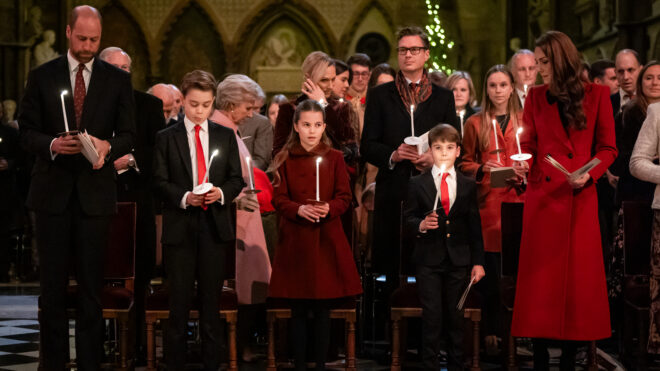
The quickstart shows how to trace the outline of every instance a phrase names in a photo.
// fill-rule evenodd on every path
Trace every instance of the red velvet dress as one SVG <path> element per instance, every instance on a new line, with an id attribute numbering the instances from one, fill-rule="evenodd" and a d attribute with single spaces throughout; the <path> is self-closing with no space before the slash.
<path id="1" fill-rule="evenodd" d="M 595 157 L 601 160 L 600 164 L 589 172 L 592 180 L 599 179 L 617 156 L 612 108 L 607 87 L 594 84 L 586 84 L 583 105 L 587 126 L 585 130 L 564 129 L 556 103 L 550 104 L 546 96 L 547 85 L 533 87 L 527 95 L 523 119 L 525 128 L 521 138 L 522 151 L 533 154 L 530 166 L 523 219 L 523 228 L 512 327 L 512 336 L 572 340 L 596 340 L 611 336 L 609 309 L 599 227 L 596 188 L 591 180 L 581 190 L 573 190 L 562 173 L 542 160 L 549 153 L 569 171 L 575 171 Z"/>
<path id="2" fill-rule="evenodd" d="M 485 171 L 481 179 L 477 179 L 479 206 L 484 246 L 484 252 L 501 252 L 501 208 L 502 202 L 523 202 L 524 197 L 518 195 L 515 188 L 490 188 L 490 172 Z M 489 160 L 496 161 L 498 155 L 490 153 L 496 149 L 491 129 L 491 134 L 488 150 L 482 151 L 478 142 L 482 118 L 480 114 L 474 114 L 466 122 L 464 128 L 464 137 L 462 143 L 463 157 L 459 167 L 463 173 L 474 177 L 481 165 Z M 498 143 L 500 150 L 500 162 L 505 166 L 513 166 L 514 161 L 510 159 L 511 155 L 518 153 L 515 135 L 515 127 L 511 118 L 503 134 L 498 124 L 497 127 Z M 518 117 L 518 124 L 522 126 L 522 112 Z"/>
<path id="3" fill-rule="evenodd" d="M 276 250 L 268 296 L 276 298 L 305 299 L 328 299 L 356 295 L 362 293 L 362 288 L 349 244 L 344 233 L 340 217 L 348 208 L 352 198 L 349 179 L 342 153 L 321 142 L 309 153 L 298 144 L 290 150 L 288 159 L 279 167 L 281 182 L 275 189 L 273 203 L 280 217 L 279 228 L 279 238 Z M 297 215 L 298 208 L 308 200 L 316 198 L 316 165 L 315 158 L 320 155 L 323 159 L 320 165 L 320 200 L 328 203 L 330 208 L 328 215 L 317 223 L 310 222 Z"/>

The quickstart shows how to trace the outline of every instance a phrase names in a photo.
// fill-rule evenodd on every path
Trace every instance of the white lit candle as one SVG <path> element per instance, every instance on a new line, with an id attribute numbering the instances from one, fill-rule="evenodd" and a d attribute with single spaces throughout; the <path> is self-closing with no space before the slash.
<path id="1" fill-rule="evenodd" d="M 203 183 L 205 183 L 208 181 L 209 177 L 210 170 L 212 162 L 214 158 L 218 153 L 218 152 L 217 148 L 212 154 L 209 160 L 209 162 L 207 166 L 206 172 Z"/>
<path id="2" fill-rule="evenodd" d="M 460 121 L 461 137 L 463 137 L 464 129 L 464 121 L 465 109 L 464 109 L 459 112 Z"/>
<path id="3" fill-rule="evenodd" d="M 322 156 L 321 158 L 320 156 L 316 158 L 316 201 L 320 201 L 320 195 L 319 168 L 320 163 L 322 160 Z"/>
<path id="4" fill-rule="evenodd" d="M 497 122 L 494 118 L 492 121 L 494 138 L 495 142 L 495 145 L 497 153 L 497 159 L 498 163 L 500 161 L 499 148 L 497 134 Z"/>
<path id="5" fill-rule="evenodd" d="M 436 194 L 436 195 L 433 208 L 432 210 L 434 213 L 437 208 L 439 198 L 440 200 L 441 194 L 441 187 L 438 187 Z M 442 180 L 442 177 L 445 171 L 445 165 L 443 164 L 440 169 L 440 177 Z M 445 210 L 446 213 L 448 213 L 448 210 Z"/>
<path id="6" fill-rule="evenodd" d="M 524 84 L 524 94 L 526 97 L 528 86 L 527 84 Z"/>
<path id="7" fill-rule="evenodd" d="M 518 151 L 519 156 L 520 155 L 522 155 L 521 147 L 520 142 L 520 141 L 519 137 L 522 132 L 522 127 L 519 127 L 516 133 L 516 139 Z"/>
<path id="8" fill-rule="evenodd" d="M 415 137 L 414 123 L 414 106 L 412 103 L 410 106 L 411 125 L 411 136 L 414 137 Z"/>
<path id="9" fill-rule="evenodd" d="M 251 163 L 251 158 L 248 156 L 246 156 L 247 172 L 248 172 L 249 180 L 249 184 L 250 190 L 254 190 L 254 186 L 253 173 Z"/>
<path id="10" fill-rule="evenodd" d="M 67 90 L 63 90 L 60 95 L 62 108 L 63 116 L 64 118 L 65 132 L 69 132 L 68 120 L 67 117 L 64 99 L 64 96 L 68 94 L 68 92 Z"/>

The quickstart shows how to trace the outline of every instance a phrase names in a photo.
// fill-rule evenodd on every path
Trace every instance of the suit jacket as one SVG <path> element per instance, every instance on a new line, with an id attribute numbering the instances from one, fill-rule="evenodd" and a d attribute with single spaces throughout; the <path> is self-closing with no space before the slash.
<path id="1" fill-rule="evenodd" d="M 189 229 L 188 217 L 195 214 L 192 206 L 181 210 L 180 202 L 186 192 L 193 190 L 192 166 L 185 124 L 183 120 L 164 129 L 157 134 L 154 155 L 154 189 L 163 200 L 163 221 L 162 244 L 180 244 L 185 234 L 190 233 Z M 209 152 L 219 148 L 219 153 L 214 159 L 209 170 L 209 182 L 220 188 L 224 196 L 224 206 L 219 201 L 207 206 L 212 213 L 219 236 L 224 241 L 230 241 L 234 239 L 234 229 L 231 214 L 231 203 L 246 184 L 243 180 L 236 136 L 232 130 L 209 121 L 208 125 L 209 135 Z"/>
<path id="2" fill-rule="evenodd" d="M 268 118 L 260 114 L 255 113 L 251 118 L 247 118 L 239 125 L 238 129 L 245 145 L 250 153 L 253 162 L 255 166 L 265 171 L 270 164 L 272 158 L 273 136 L 273 128 Z"/>
<path id="3" fill-rule="evenodd" d="M 456 193 L 456 198 L 447 215 L 443 208 L 439 213 L 439 229 L 429 230 L 425 233 L 418 232 L 420 224 L 427 214 L 433 207 L 437 190 L 430 171 L 410 179 L 406 202 L 404 204 L 404 218 L 406 227 L 415 237 L 412 262 L 418 265 L 437 266 L 447 263 L 455 266 L 484 265 L 483 241 L 481 231 L 481 221 L 477 198 L 477 190 L 475 181 L 457 172 Z"/>
<path id="4" fill-rule="evenodd" d="M 76 189 L 83 211 L 89 215 L 108 215 L 116 212 L 116 174 L 113 164 L 113 160 L 131 151 L 135 134 L 135 106 L 129 74 L 97 58 L 94 59 L 91 76 L 84 103 L 79 130 L 86 130 L 91 135 L 109 142 L 111 146 L 110 157 L 101 169 L 93 170 L 92 166 L 81 154 L 71 155 L 58 155 L 52 160 L 50 149 L 51 142 L 64 130 L 64 120 L 60 98 L 60 92 L 67 89 L 70 93 L 64 99 L 70 129 L 75 129 L 74 103 L 66 54 L 32 70 L 29 75 L 18 118 L 22 145 L 28 152 L 36 156 L 26 205 L 33 210 L 51 213 L 62 213 L 67 206 L 72 192 Z"/>
<path id="5" fill-rule="evenodd" d="M 139 172 L 134 169 L 130 169 L 122 174 L 118 175 L 119 195 L 120 200 L 134 201 L 139 196 L 137 193 L 143 193 L 149 190 L 153 172 L 152 168 L 154 146 L 156 134 L 165 127 L 165 121 L 162 106 L 162 101 L 158 98 L 146 93 L 134 90 L 136 125 L 136 139 L 131 152 L 135 159 Z"/>
<path id="6" fill-rule="evenodd" d="M 360 151 L 362 156 L 366 161 L 379 168 L 376 181 L 374 220 L 374 245 L 373 258 L 377 271 L 395 273 L 398 264 L 397 253 L 400 243 L 400 234 L 401 202 L 405 199 L 406 191 L 411 175 L 418 174 L 413 165 L 408 161 L 396 163 L 393 169 L 389 169 L 389 158 L 410 133 L 410 111 L 402 102 L 394 81 L 374 87 L 368 91 L 366 103 L 363 132 Z M 426 101 L 419 104 L 414 113 L 416 135 L 421 136 L 439 123 L 448 123 L 460 131 L 460 126 L 456 115 L 453 94 L 450 90 L 433 85 L 431 95 Z"/>
<path id="7" fill-rule="evenodd" d="M 614 116 L 616 116 L 621 110 L 622 109 L 621 104 L 621 98 L 620 91 L 617 91 L 617 93 L 610 95 L 610 99 L 612 106 Z"/>

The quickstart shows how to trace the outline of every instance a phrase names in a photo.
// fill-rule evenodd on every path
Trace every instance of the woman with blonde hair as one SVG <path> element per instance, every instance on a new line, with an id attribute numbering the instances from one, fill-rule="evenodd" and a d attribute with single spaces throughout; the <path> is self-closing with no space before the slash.
<path id="1" fill-rule="evenodd" d="M 474 102 L 476 98 L 475 89 L 470 74 L 464 71 L 454 71 L 447 79 L 445 83 L 445 87 L 453 92 L 454 96 L 456 115 L 461 128 L 461 135 L 464 136 L 464 125 L 468 118 L 476 112 L 472 106 L 472 102 Z"/>

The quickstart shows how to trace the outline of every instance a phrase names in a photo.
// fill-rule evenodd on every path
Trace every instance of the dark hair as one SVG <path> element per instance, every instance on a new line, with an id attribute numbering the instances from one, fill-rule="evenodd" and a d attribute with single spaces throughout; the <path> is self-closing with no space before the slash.
<path id="1" fill-rule="evenodd" d="M 430 130 L 428 134 L 428 142 L 430 147 L 436 142 L 440 141 L 444 142 L 455 143 L 459 146 L 461 145 L 461 138 L 460 134 L 457 129 L 450 125 L 442 123 L 437 125 Z"/>
<path id="2" fill-rule="evenodd" d="M 397 33 L 397 42 L 401 40 L 403 37 L 410 36 L 418 36 L 420 37 L 425 48 L 430 48 L 430 43 L 427 34 L 420 27 L 414 26 L 408 26 L 400 29 Z"/>
<path id="3" fill-rule="evenodd" d="M 181 91 L 184 97 L 185 97 L 190 89 L 197 89 L 203 91 L 211 91 L 215 97 L 217 83 L 213 75 L 207 71 L 199 70 L 195 70 L 188 73 L 183 77 L 181 85 Z"/>
<path id="4" fill-rule="evenodd" d="M 428 73 L 428 77 L 431 82 L 436 85 L 442 87 L 444 87 L 447 81 L 448 77 L 443 71 L 435 70 L 437 71 L 432 71 Z M 470 83 L 471 85 L 471 81 L 470 79 Z"/>
<path id="5" fill-rule="evenodd" d="M 653 66 L 660 66 L 660 62 L 653 60 L 647 63 L 641 70 L 638 76 L 636 84 L 636 94 L 634 99 L 633 97 L 633 104 L 638 106 L 646 116 L 646 113 L 649 103 L 648 97 L 644 94 L 643 87 L 643 79 L 644 75 L 649 68 Z"/>
<path id="6" fill-rule="evenodd" d="M 337 59 L 334 59 L 334 64 L 337 76 L 347 71 L 349 72 L 349 76 L 348 81 L 350 85 L 352 82 L 353 73 L 346 63 L 341 60 Z"/>
<path id="7" fill-rule="evenodd" d="M 541 49 L 547 58 L 552 67 L 552 76 L 549 85 L 549 93 L 557 98 L 562 104 L 562 110 L 570 126 L 576 129 L 581 130 L 586 128 L 586 117 L 582 106 L 582 102 L 584 98 L 584 83 L 581 76 L 582 66 L 582 62 L 576 47 L 567 35 L 559 31 L 548 31 L 539 37 L 535 42 L 535 46 Z"/>
<path id="8" fill-rule="evenodd" d="M 396 76 L 396 72 L 388 63 L 382 63 L 373 68 L 368 84 L 368 88 L 375 87 L 377 82 L 380 75 L 384 74 L 388 74 L 395 78 Z"/>
<path id="9" fill-rule="evenodd" d="M 75 7 L 70 11 L 69 20 L 68 24 L 71 29 L 73 29 L 78 18 L 84 10 L 89 11 L 86 13 L 90 13 L 96 16 L 101 24 L 102 26 L 102 17 L 100 12 L 96 8 L 86 5 L 83 5 Z"/>
<path id="10" fill-rule="evenodd" d="M 591 64 L 591 68 L 589 74 L 589 79 L 593 82 L 597 78 L 601 79 L 605 76 L 605 71 L 610 68 L 615 69 L 615 64 L 612 60 L 602 59 L 596 61 Z"/>
<path id="11" fill-rule="evenodd" d="M 361 66 L 368 67 L 371 71 L 371 67 L 372 63 L 370 58 L 367 54 L 361 53 L 357 53 L 348 58 L 346 62 L 350 69 L 354 63 Z"/>
<path id="12" fill-rule="evenodd" d="M 267 173 L 271 173 L 273 177 L 273 185 L 276 186 L 280 184 L 280 179 L 278 169 L 286 160 L 289 156 L 289 151 L 295 144 L 300 143 L 299 136 L 294 127 L 298 122 L 302 113 L 307 112 L 319 112 L 322 114 L 324 123 L 326 118 L 325 110 L 317 100 L 307 99 L 297 105 L 293 119 L 293 124 L 288 138 L 281 150 L 274 158 L 270 166 L 266 171 Z M 329 145 L 331 144 L 324 130 L 321 141 Z"/>

